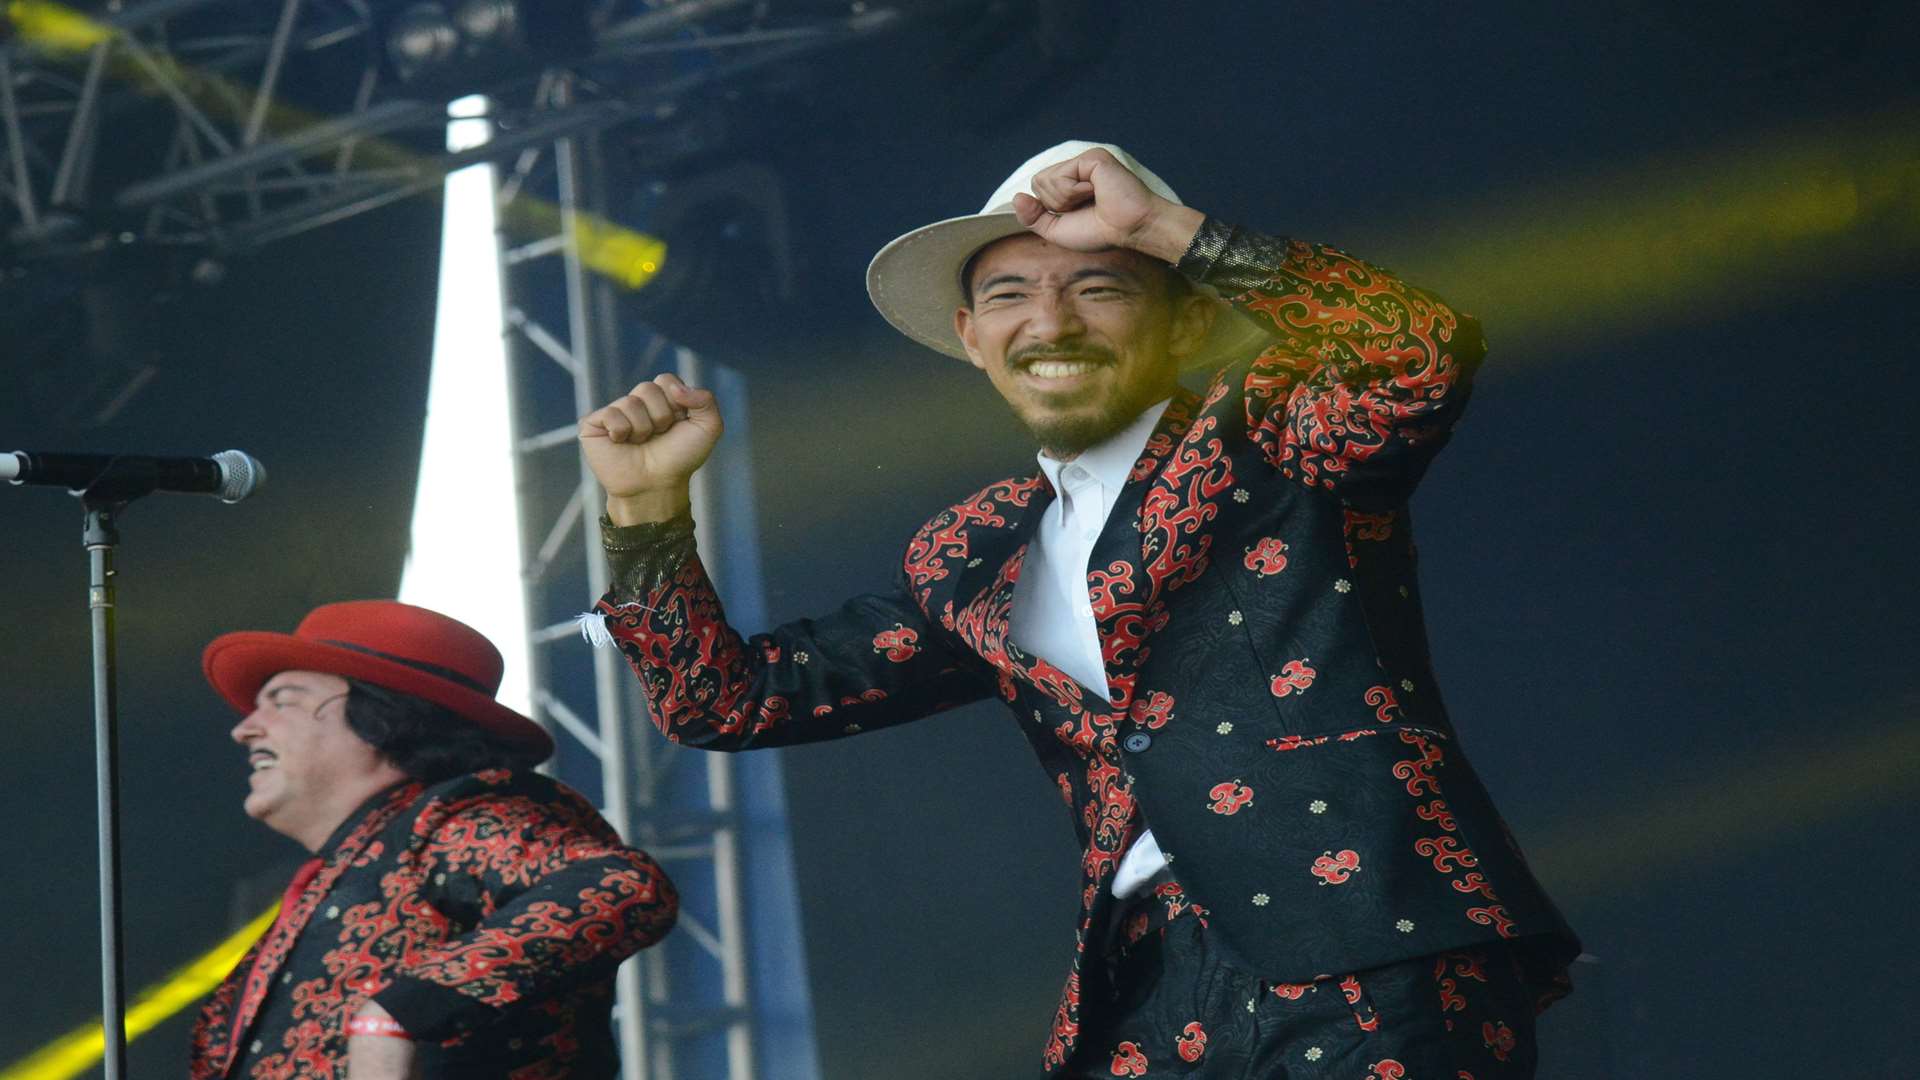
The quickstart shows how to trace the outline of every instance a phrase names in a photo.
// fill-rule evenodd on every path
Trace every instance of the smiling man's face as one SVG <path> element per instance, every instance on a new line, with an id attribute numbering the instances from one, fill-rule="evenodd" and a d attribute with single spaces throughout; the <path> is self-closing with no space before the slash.
<path id="1" fill-rule="evenodd" d="M 972 364 L 985 372 L 1003 398 L 1053 458 L 1069 458 L 1121 430 L 1151 404 L 1173 394 L 1182 360 L 1203 340 L 1211 317 L 1208 300 L 1195 294 L 1170 295 L 1166 267 L 1141 253 L 1116 249 L 1090 253 L 1068 250 L 1030 234 L 1005 238 L 983 249 L 973 260 L 970 285 L 972 305 L 956 311 L 955 328 Z"/>
<path id="2" fill-rule="evenodd" d="M 315 672 L 283 671 L 270 679 L 256 696 L 254 709 L 231 730 L 232 739 L 248 750 L 249 792 L 243 806 L 248 815 L 315 851 L 338 825 L 373 792 L 395 781 L 397 770 L 348 726 L 344 717 L 348 682 L 339 676 Z"/>

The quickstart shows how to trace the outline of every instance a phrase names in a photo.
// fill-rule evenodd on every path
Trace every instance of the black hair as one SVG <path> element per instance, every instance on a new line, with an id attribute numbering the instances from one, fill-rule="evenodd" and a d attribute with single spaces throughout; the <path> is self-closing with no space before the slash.
<path id="1" fill-rule="evenodd" d="M 540 753 L 488 731 L 452 710 L 424 699 L 349 678 L 344 717 L 350 729 L 408 776 L 429 784 L 484 769 L 530 767 L 540 760 Z"/>

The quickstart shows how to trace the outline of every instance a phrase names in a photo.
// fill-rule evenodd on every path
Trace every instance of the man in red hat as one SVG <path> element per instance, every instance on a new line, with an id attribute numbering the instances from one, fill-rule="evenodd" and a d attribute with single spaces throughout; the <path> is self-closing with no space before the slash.
<path id="1" fill-rule="evenodd" d="M 231 730 L 250 767 L 245 812 L 313 853 L 286 890 L 278 919 L 204 1005 L 192 1038 L 190 1073 L 197 1080 L 281 1077 L 612 1077 L 619 1071 L 609 1025 L 615 970 L 622 960 L 659 940 L 674 924 L 678 900 L 669 879 L 648 855 L 627 845 L 579 794 L 530 769 L 551 754 L 554 743 L 539 725 L 495 701 L 503 660 L 488 640 L 456 619 L 389 600 L 329 604 L 313 611 L 291 635 L 250 631 L 221 636 L 206 648 L 202 663 L 209 682 L 243 717 Z"/>
<path id="2" fill-rule="evenodd" d="M 599 606 L 670 740 L 718 751 L 784 745 L 877 730 L 985 696 L 1004 699 L 1070 808 L 1083 850 L 1077 954 L 1042 1056 L 1049 1076 L 1527 1077 L 1534 1074 L 1533 1013 L 1563 992 L 1577 942 L 1532 875 L 1460 748 L 1429 662 L 1406 502 L 1462 411 L 1484 347 L 1475 321 L 1384 270 L 1331 247 L 1264 236 L 1195 211 L 1117 146 L 1067 142 L 1028 160 L 974 213 L 915 229 L 884 247 L 866 275 L 873 303 L 905 335 L 980 369 L 1041 447 L 1035 471 L 999 481 L 933 515 L 909 542 L 893 588 L 746 640 L 729 627 L 693 546 L 687 482 L 722 432 L 714 397 L 664 374 L 581 421 L 581 445 L 607 494 L 605 539 L 614 585 Z M 1198 395 L 1176 381 L 1183 368 L 1211 375 Z"/>

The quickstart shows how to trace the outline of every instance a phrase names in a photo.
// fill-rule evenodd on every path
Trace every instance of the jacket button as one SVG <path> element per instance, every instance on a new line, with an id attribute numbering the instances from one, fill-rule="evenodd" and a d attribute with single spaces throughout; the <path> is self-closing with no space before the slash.
<path id="1" fill-rule="evenodd" d="M 1143 732 L 1136 731 L 1128 735 L 1124 740 L 1122 745 L 1127 752 L 1137 754 L 1146 751 L 1152 744 L 1151 736 Z"/>

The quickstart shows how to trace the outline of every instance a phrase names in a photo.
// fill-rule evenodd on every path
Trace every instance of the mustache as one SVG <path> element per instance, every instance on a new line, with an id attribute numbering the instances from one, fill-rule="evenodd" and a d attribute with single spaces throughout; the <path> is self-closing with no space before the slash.
<path id="1" fill-rule="evenodd" d="M 1102 346 L 1086 345 L 1071 347 L 1043 344 L 1035 344 L 1017 350 L 1009 356 L 1009 364 L 1022 367 L 1034 362 L 1046 360 L 1086 360 L 1106 364 L 1114 363 L 1116 358 L 1112 350 Z"/>

